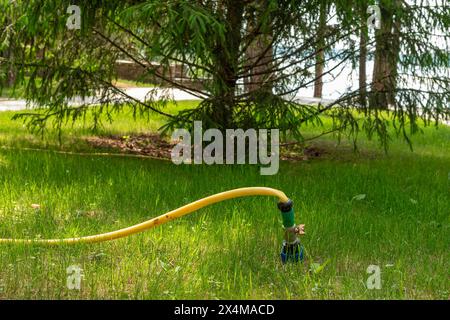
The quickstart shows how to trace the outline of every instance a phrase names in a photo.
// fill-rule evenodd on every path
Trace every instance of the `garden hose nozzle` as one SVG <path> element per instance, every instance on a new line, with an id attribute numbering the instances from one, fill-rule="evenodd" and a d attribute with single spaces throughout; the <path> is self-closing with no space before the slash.
<path id="1" fill-rule="evenodd" d="M 285 232 L 285 237 L 283 241 L 281 252 L 280 256 L 283 264 L 290 261 L 295 262 L 303 261 L 304 257 L 304 249 L 301 244 L 298 236 L 304 234 L 304 225 L 295 225 L 295 217 L 293 207 L 293 201 L 289 199 L 285 202 L 278 202 L 278 208 L 280 209 L 284 228 Z"/>

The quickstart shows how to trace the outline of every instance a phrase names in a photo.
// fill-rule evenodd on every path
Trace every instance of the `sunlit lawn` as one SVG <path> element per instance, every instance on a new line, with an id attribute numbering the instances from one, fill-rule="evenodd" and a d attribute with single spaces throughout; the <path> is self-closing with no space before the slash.
<path id="1" fill-rule="evenodd" d="M 37 246 L 0 245 L 0 298 L 109 298 L 130 299 L 197 298 L 201 299 L 230 298 L 279 298 L 298 299 L 321 298 L 344 299 L 431 298 L 448 299 L 450 295 L 449 275 L 450 215 L 450 128 L 424 128 L 424 134 L 413 137 L 414 152 L 400 139 L 394 138 L 387 156 L 377 143 L 360 139 L 360 153 L 354 153 L 346 140 L 338 147 L 333 137 L 326 137 L 311 143 L 329 151 L 322 158 L 296 162 L 283 162 L 276 176 L 260 176 L 257 166 L 239 166 L 175 165 L 170 162 L 145 159 L 68 155 L 19 149 L 25 147 L 94 152 L 81 138 L 93 134 L 80 122 L 66 128 L 61 146 L 52 131 L 43 139 L 29 134 L 20 122 L 11 122 L 12 112 L 1 112 L 0 117 L 0 144 L 14 149 L 0 149 L 0 238 L 49 238 L 88 235 L 117 229 L 141 222 L 205 196 L 225 190 L 247 186 L 267 186 L 283 190 L 295 203 L 297 222 L 305 223 L 307 233 L 302 239 L 307 252 L 307 260 L 300 264 L 281 265 L 279 252 L 283 234 L 276 199 L 263 197 L 234 200 L 218 204 L 141 234 L 107 243 L 49 248 Z M 114 123 L 105 125 L 97 134 L 129 134 L 156 130 L 163 123 L 160 117 L 135 121 L 129 113 L 120 115 Z M 66 268 L 72 265 L 82 266 L 84 273 L 81 290 L 68 290 L 66 284 Z M 381 267 L 382 288 L 377 290 L 366 289 L 367 268 L 370 264 Z M 306 136 L 320 133 L 320 128 L 303 128 Z M 40 204 L 40 209 L 33 209 L 31 204 Z"/>

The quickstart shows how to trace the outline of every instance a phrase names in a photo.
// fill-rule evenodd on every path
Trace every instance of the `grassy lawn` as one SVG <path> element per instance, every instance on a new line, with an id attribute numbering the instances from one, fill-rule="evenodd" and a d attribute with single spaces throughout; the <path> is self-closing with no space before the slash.
<path id="1" fill-rule="evenodd" d="M 302 239 L 307 252 L 307 261 L 301 264 L 281 265 L 279 255 L 283 233 L 276 199 L 263 197 L 238 199 L 218 204 L 138 235 L 101 244 L 53 247 L 0 245 L 0 299 L 19 298 L 67 298 L 162 299 L 269 298 L 306 299 L 315 298 L 348 299 L 427 298 L 448 299 L 450 295 L 449 275 L 450 265 L 450 127 L 424 128 L 424 134 L 413 137 L 414 153 L 401 139 L 394 139 L 387 155 L 374 143 L 361 138 L 360 153 L 353 153 L 347 141 L 336 147 L 332 137 L 325 137 L 313 143 L 328 150 L 327 155 L 318 159 L 296 162 L 283 162 L 276 176 L 260 176 L 257 166 L 240 166 L 174 165 L 170 162 L 145 159 L 70 155 L 0 148 L 0 238 L 48 238 L 87 235 L 114 230 L 141 222 L 213 193 L 245 186 L 265 186 L 281 189 L 294 200 L 298 223 L 306 223 L 306 234 Z M 62 146 L 58 145 L 55 133 L 50 132 L 43 140 L 28 133 L 21 123 L 11 121 L 12 112 L 0 112 L 0 146 L 29 147 L 83 151 L 93 151 L 81 138 L 92 133 L 80 122 L 64 131 Z M 161 118 L 133 121 L 131 114 L 125 114 L 112 124 L 106 124 L 97 134 L 151 132 L 161 125 Z M 81 291 L 66 288 L 66 267 L 79 264 L 85 271 Z M 367 268 L 370 264 L 381 267 L 382 288 L 377 290 L 366 289 Z M 316 135 L 318 128 L 305 128 L 306 135 Z M 355 200 L 354 195 L 366 194 L 363 200 Z M 40 204 L 40 209 L 33 209 L 31 204 Z"/>
<path id="2" fill-rule="evenodd" d="M 23 97 L 25 93 L 25 87 L 21 86 L 17 86 L 16 88 L 12 88 L 6 87 L 8 88 L 2 88 L 2 90 L 0 92 L 0 98 L 3 99 L 19 99 Z"/>
<path id="3" fill-rule="evenodd" d="M 15 88 L 5 87 L 0 91 L 0 98 L 5 99 L 20 99 L 24 97 L 26 88 L 24 83 L 19 83 Z M 119 88 L 132 88 L 130 87 L 145 88 L 154 87 L 154 84 L 140 82 L 138 81 L 132 81 L 123 79 L 119 79 L 114 82 L 114 86 L 115 85 Z M 40 78 L 36 80 L 39 85 L 41 82 Z"/>

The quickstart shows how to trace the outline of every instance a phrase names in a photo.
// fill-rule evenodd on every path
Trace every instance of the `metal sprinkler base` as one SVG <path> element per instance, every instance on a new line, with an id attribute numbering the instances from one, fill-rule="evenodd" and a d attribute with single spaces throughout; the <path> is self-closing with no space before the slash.
<path id="1" fill-rule="evenodd" d="M 288 262 L 302 262 L 304 259 L 304 247 L 301 245 L 299 240 L 291 244 L 289 244 L 285 241 L 283 241 L 283 242 L 280 255 L 282 263 L 284 264 Z"/>

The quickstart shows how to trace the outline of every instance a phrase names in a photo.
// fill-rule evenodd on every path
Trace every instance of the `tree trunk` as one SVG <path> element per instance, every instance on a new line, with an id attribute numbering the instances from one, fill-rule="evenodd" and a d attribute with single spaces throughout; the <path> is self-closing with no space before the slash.
<path id="1" fill-rule="evenodd" d="M 212 119 L 221 129 L 233 128 L 233 121 L 232 116 L 235 103 L 235 99 L 239 58 L 238 54 L 241 41 L 241 30 L 243 19 L 243 14 L 244 6 L 241 1 L 228 0 L 223 2 L 226 7 L 225 18 L 227 26 L 227 43 L 222 48 L 220 45 L 216 52 L 216 71 L 214 75 L 214 79 L 217 83 L 218 93 L 218 98 L 213 102 Z"/>
<path id="2" fill-rule="evenodd" d="M 7 86 L 9 87 L 13 87 L 16 81 L 16 75 L 14 69 L 12 65 L 10 65 L 8 66 L 7 77 Z M 8 60 L 11 61 L 13 60 L 13 50 L 8 50 L 7 57 Z"/>
<path id="3" fill-rule="evenodd" d="M 325 40 L 326 21 L 327 11 L 327 5 L 325 1 L 322 1 L 320 5 L 319 23 L 316 42 L 317 46 L 316 50 L 315 73 L 314 97 L 318 98 L 322 98 L 323 84 L 323 75 L 325 64 L 325 52 L 324 54 Z"/>
<path id="4" fill-rule="evenodd" d="M 260 17 L 266 9 L 262 3 L 255 3 L 256 8 L 247 14 L 247 35 L 254 35 L 251 39 L 245 54 L 246 57 L 245 62 L 246 68 L 249 68 L 247 75 L 244 79 L 244 83 L 246 92 L 252 92 L 258 90 L 268 92 L 272 92 L 273 84 L 273 75 L 271 71 L 273 58 L 273 47 L 272 43 L 273 37 L 270 31 L 264 30 L 257 30 L 260 23 Z"/>
<path id="5" fill-rule="evenodd" d="M 365 10 L 361 10 L 361 19 L 362 27 L 360 32 L 359 53 L 360 51 L 359 60 L 359 97 L 360 105 L 365 108 L 366 107 L 367 89 L 366 87 L 367 83 L 367 73 L 366 69 L 367 57 L 367 48 L 368 32 L 368 28 L 366 22 L 365 14 Z"/>
<path id="6" fill-rule="evenodd" d="M 389 105 L 395 104 L 395 93 L 398 73 L 397 69 L 397 65 L 399 57 L 400 45 L 400 21 L 394 16 L 397 6 L 399 6 L 399 1 L 397 0 L 391 4 L 389 0 L 381 1 L 381 29 L 376 31 L 376 47 L 371 91 L 370 104 L 371 108 L 388 109 Z"/>
<path id="7" fill-rule="evenodd" d="M 6 68 L 5 73 L 6 77 L 6 81 L 5 83 L 7 87 L 13 87 L 16 81 L 16 74 L 12 64 L 14 59 L 14 55 L 13 40 L 10 40 L 10 42 L 7 48 L 2 52 L 0 52 L 0 57 L 2 57 L 6 59 Z M 6 24 L 10 23 L 9 19 L 6 19 Z"/>

